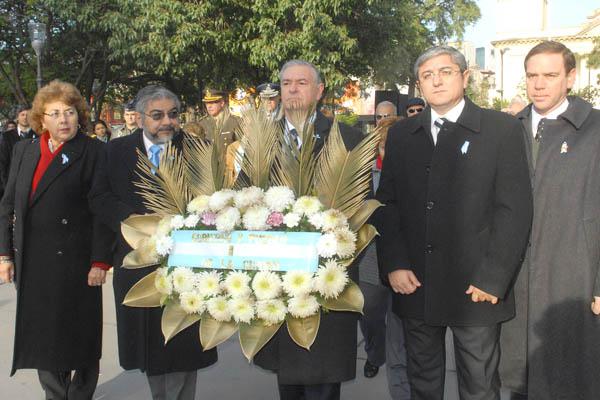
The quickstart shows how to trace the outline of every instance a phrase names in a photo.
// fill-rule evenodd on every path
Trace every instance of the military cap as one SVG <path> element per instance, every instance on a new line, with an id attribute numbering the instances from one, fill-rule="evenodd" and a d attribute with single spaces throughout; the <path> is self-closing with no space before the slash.
<path id="1" fill-rule="evenodd" d="M 225 96 L 224 92 L 218 90 L 207 88 L 204 92 L 204 96 L 202 100 L 204 102 L 214 102 L 222 100 L 224 100 L 224 96 Z"/>
<path id="2" fill-rule="evenodd" d="M 280 85 L 276 83 L 264 83 L 260 85 L 258 85 L 256 89 L 259 94 L 261 98 L 270 98 L 278 96 L 280 93 Z"/>
<path id="3" fill-rule="evenodd" d="M 134 99 L 127 102 L 124 107 L 125 111 L 135 111 L 136 107 L 136 103 L 135 99 Z"/>

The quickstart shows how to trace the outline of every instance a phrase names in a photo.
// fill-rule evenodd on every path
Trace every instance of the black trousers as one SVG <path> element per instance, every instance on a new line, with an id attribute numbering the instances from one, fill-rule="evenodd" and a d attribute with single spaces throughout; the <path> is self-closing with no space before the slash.
<path id="1" fill-rule="evenodd" d="M 73 374 L 72 371 L 52 371 L 38 370 L 38 374 L 39 380 L 44 391 L 46 400 L 91 400 L 97 385 L 99 373 L 99 361 L 96 364 L 86 368 L 75 370 Z"/>
<path id="2" fill-rule="evenodd" d="M 468 327 L 450 327 L 453 333 L 460 400 L 500 400 L 500 382 L 498 370 L 500 355 L 499 337 L 500 333 L 500 324 L 488 326 Z M 405 318 L 404 327 L 408 360 L 408 373 L 411 389 L 411 400 L 442 400 L 444 394 L 445 372 L 445 337 L 447 326 L 431 326 L 421 320 Z"/>
<path id="3" fill-rule="evenodd" d="M 391 294 L 390 289 L 382 285 L 376 285 L 365 282 L 358 282 L 364 297 L 364 305 L 363 314 L 359 320 L 360 327 L 365 343 L 364 347 L 367 354 L 367 358 L 370 363 L 378 367 L 382 366 L 386 361 L 386 315 L 390 305 Z"/>
<path id="4" fill-rule="evenodd" d="M 340 400 L 340 393 L 341 383 L 331 383 L 308 385 L 286 385 L 278 384 L 280 400 Z"/>

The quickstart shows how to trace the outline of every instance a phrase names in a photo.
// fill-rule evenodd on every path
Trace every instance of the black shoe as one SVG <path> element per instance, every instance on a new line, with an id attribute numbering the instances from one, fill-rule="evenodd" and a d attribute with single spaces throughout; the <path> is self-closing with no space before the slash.
<path id="1" fill-rule="evenodd" d="M 371 378 L 375 377 L 378 373 L 379 369 L 379 367 L 372 364 L 367 360 L 365 363 L 364 368 L 364 376 L 367 378 Z"/>

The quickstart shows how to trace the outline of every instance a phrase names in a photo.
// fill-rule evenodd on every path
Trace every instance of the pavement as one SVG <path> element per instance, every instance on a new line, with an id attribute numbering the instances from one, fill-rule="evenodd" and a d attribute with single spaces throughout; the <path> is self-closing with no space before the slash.
<path id="1" fill-rule="evenodd" d="M 200 371 L 198 375 L 196 399 L 243 400 L 278 400 L 275 375 L 247 362 L 240 349 L 236 335 L 218 347 L 219 360 L 216 364 Z M 94 400 L 134 400 L 151 399 L 145 376 L 138 371 L 125 371 L 119 366 L 113 292 L 112 291 L 112 273 L 103 288 L 104 315 L 103 332 L 103 349 L 98 386 L 94 396 Z M 15 310 L 15 291 L 13 285 L 5 284 L 0 286 L 0 400 L 40 400 L 44 398 L 35 370 L 18 370 L 14 377 L 9 377 L 12 362 Z M 341 398 L 345 400 L 389 399 L 385 367 L 381 368 L 379 373 L 375 378 L 368 379 L 363 376 L 362 370 L 366 355 L 359 341 L 356 379 L 342 384 Z M 448 359 L 445 394 L 444 400 L 459 400 L 452 353 L 450 352 Z M 504 393 L 503 400 L 508 399 Z"/>

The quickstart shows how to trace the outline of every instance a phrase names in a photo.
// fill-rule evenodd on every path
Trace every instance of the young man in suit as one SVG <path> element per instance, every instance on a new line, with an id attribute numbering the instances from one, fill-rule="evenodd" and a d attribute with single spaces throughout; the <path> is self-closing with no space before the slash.
<path id="1" fill-rule="evenodd" d="M 122 302 L 129 289 L 157 266 L 140 269 L 125 269 L 120 267 L 124 257 L 132 250 L 120 233 L 120 223 L 133 214 L 146 214 L 150 212 L 146 207 L 135 183 L 139 181 L 141 172 L 137 166 L 137 149 L 158 167 L 160 162 L 160 156 L 169 142 L 180 149 L 185 135 L 179 128 L 180 101 L 172 92 L 161 86 L 151 85 L 141 89 L 136 98 L 136 108 L 142 127 L 130 135 L 110 141 L 107 146 L 107 163 L 111 169 L 105 169 L 91 199 L 95 209 L 116 233 L 118 237 L 114 262 L 115 267 L 113 282 L 115 297 L 120 364 L 125 370 L 138 369 L 146 373 L 153 399 L 158 400 L 166 399 L 191 400 L 195 395 L 197 370 L 215 363 L 217 359 L 216 349 L 203 352 L 198 339 L 198 325 L 196 324 L 177 335 L 165 345 L 161 329 L 162 308 L 136 308 L 124 306 Z"/>
<path id="2" fill-rule="evenodd" d="M 330 312 L 321 314 L 319 332 L 309 352 L 300 347 L 292 341 L 285 327 L 281 328 L 271 340 L 254 358 L 256 364 L 277 373 L 279 394 L 281 400 L 340 400 L 341 382 L 354 379 L 356 368 L 357 334 L 357 324 L 358 314 L 347 312 Z M 293 126 L 290 114 L 293 110 L 302 110 L 308 112 L 320 99 L 323 93 L 324 87 L 319 71 L 310 63 L 300 60 L 290 60 L 280 69 L 281 95 L 284 114 L 282 125 L 288 143 L 302 147 L 300 134 L 302 127 Z M 317 110 L 309 119 L 309 123 L 314 123 L 315 155 L 323 147 L 333 122 Z M 342 124 L 339 129 L 347 149 L 351 149 L 359 143 L 362 137 L 360 132 Z M 348 269 L 351 279 L 358 281 L 357 267 L 353 265 Z"/>
<path id="3" fill-rule="evenodd" d="M 30 140 L 36 136 L 30 125 L 29 119 L 30 107 L 28 106 L 21 106 L 17 111 L 17 128 L 12 130 L 8 130 L 3 133 L 0 142 L 0 199 L 4 192 L 4 188 L 6 185 L 8 179 L 13 149 L 16 143 L 22 140 Z"/>
<path id="4" fill-rule="evenodd" d="M 524 145 L 519 124 L 514 118 L 498 112 L 481 109 L 464 96 L 469 76 L 464 56 L 453 47 L 442 46 L 429 49 L 417 59 L 414 69 L 422 93 L 429 106 L 418 116 L 401 121 L 390 129 L 377 198 L 386 206 L 379 209 L 374 218 L 379 232 L 378 250 L 381 272 L 386 275 L 393 290 L 393 311 L 403 319 L 408 359 L 408 372 L 413 400 L 442 399 L 444 391 L 445 361 L 445 335 L 447 328 L 451 328 L 454 338 L 460 397 L 464 400 L 500 400 L 498 371 L 500 323 L 513 317 L 515 312 L 511 284 L 518 270 L 530 227 L 532 211 L 531 190 Z"/>

